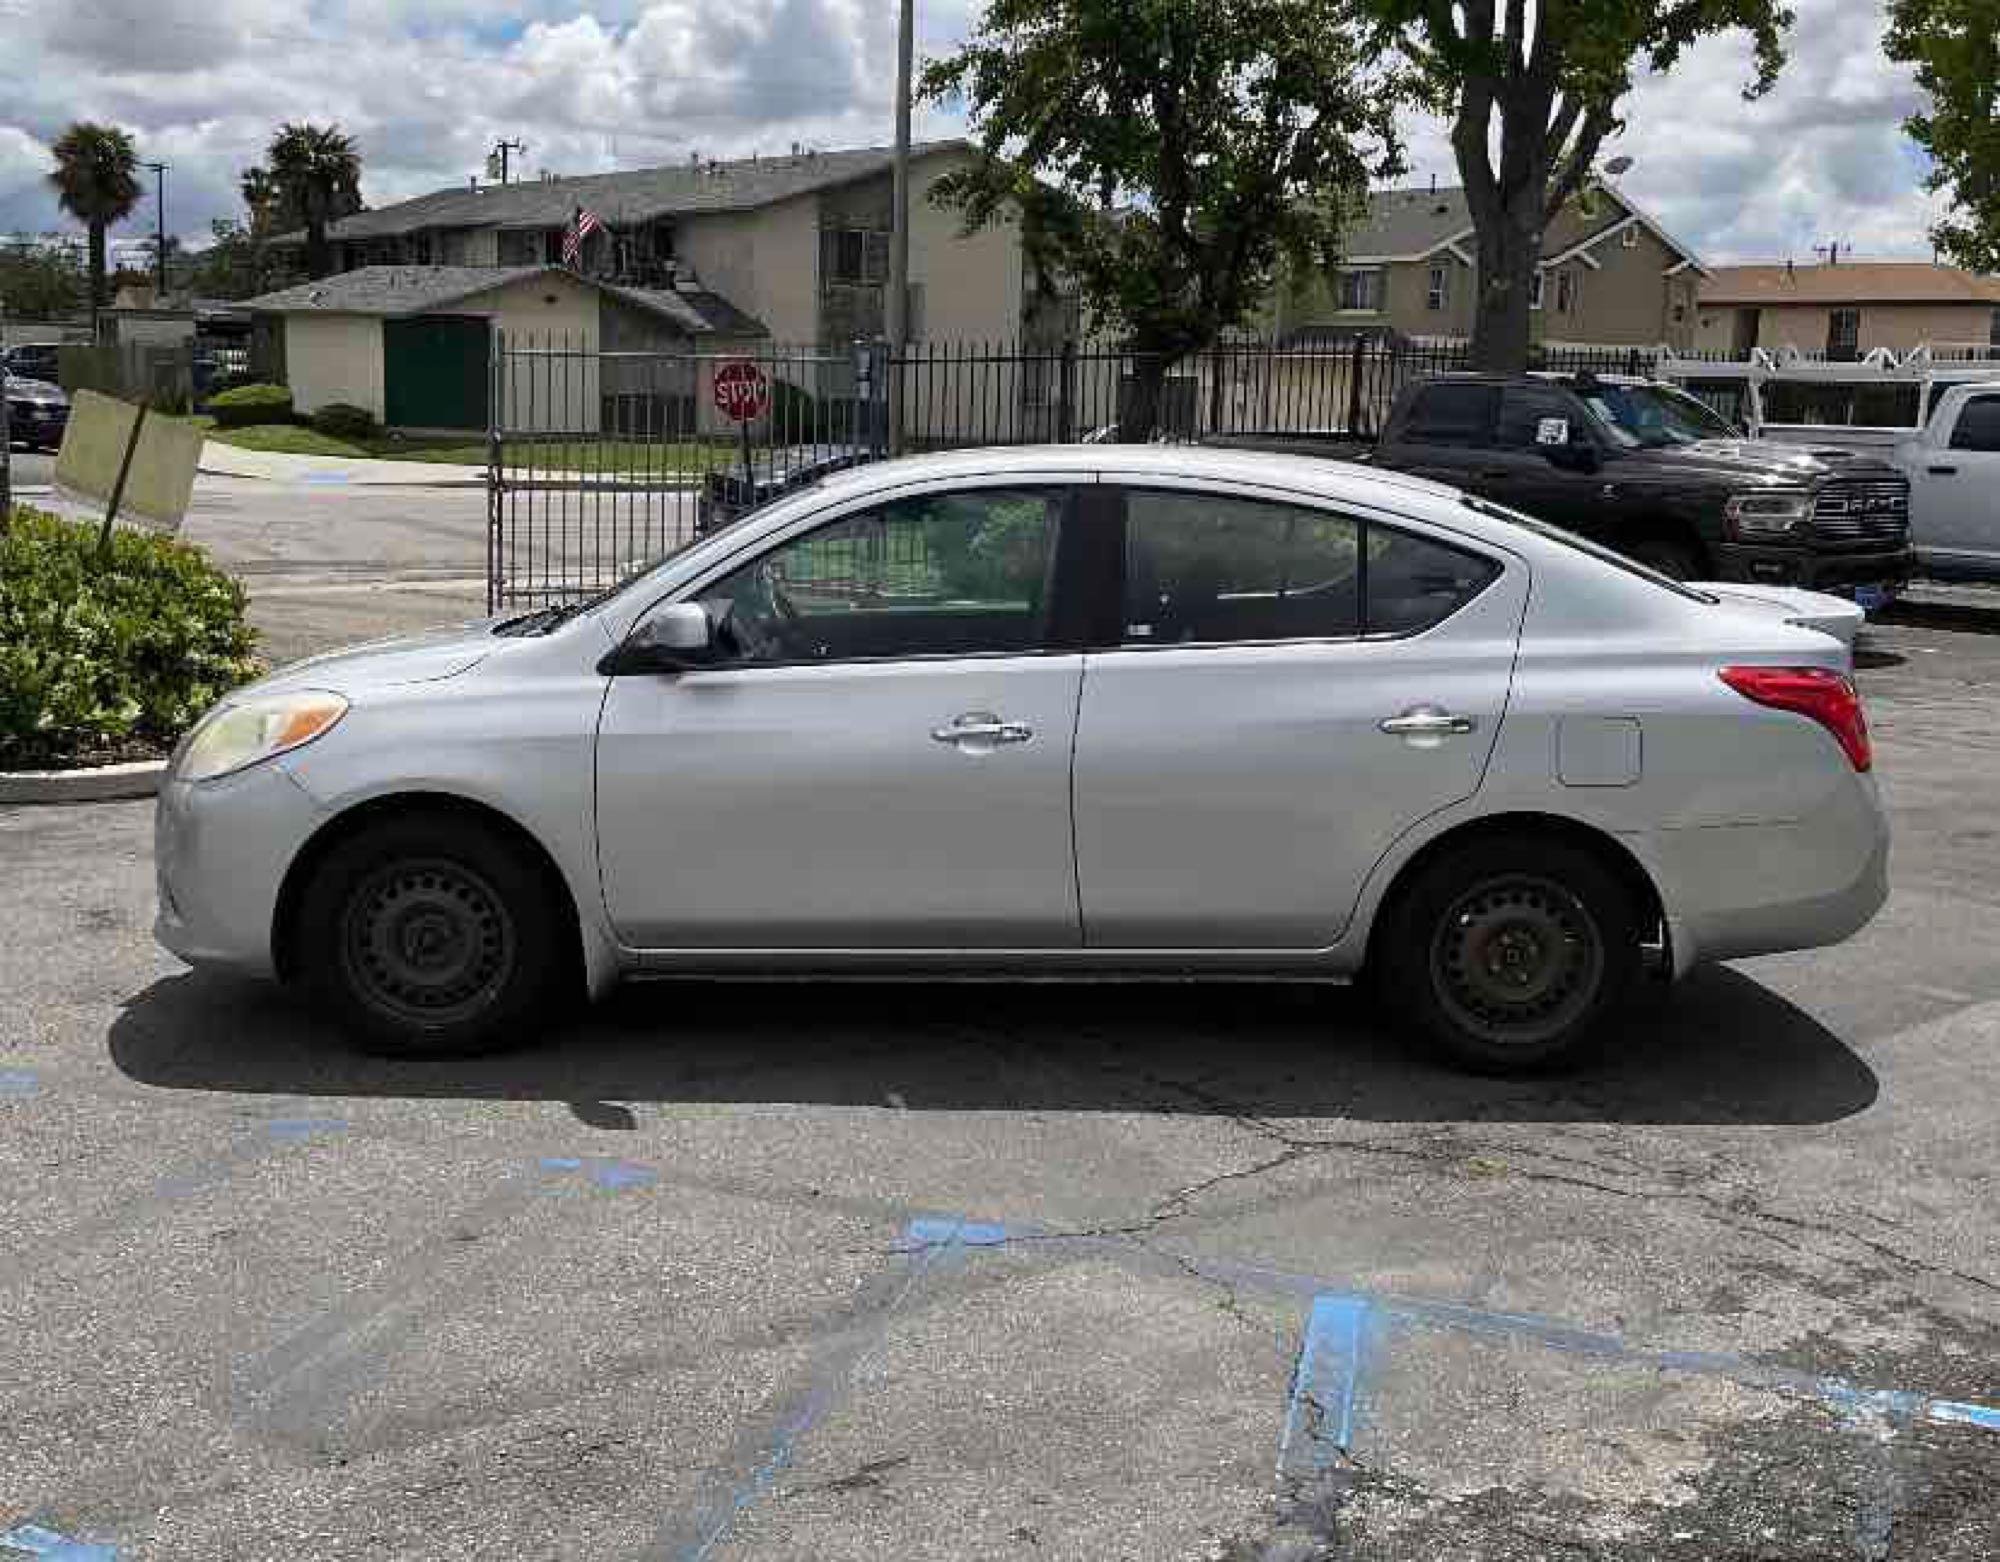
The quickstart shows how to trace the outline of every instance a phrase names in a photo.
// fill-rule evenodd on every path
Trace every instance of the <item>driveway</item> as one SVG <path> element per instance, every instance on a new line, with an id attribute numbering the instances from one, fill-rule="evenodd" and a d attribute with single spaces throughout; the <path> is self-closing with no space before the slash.
<path id="1" fill-rule="evenodd" d="M 503 1060 L 397 1065 L 348 1055 L 307 1008 L 259 986 L 194 975 L 153 947 L 147 807 L 0 811 L 0 1374 L 0 1557 L 63 1537 L 134 1558 L 1235 1558 L 1989 1559 L 2000 1538 L 2000 1250 L 1994 1219 L 2000 886 L 2000 635 L 1975 611 L 1880 630 L 1864 677 L 1898 835 L 1890 909 L 1844 949 L 1713 969 L 1631 1016 L 1603 1063 L 1549 1081 L 1475 1081 L 1410 1056 L 1349 993 L 1318 988 L 656 985 L 628 990 L 563 1034 Z"/>

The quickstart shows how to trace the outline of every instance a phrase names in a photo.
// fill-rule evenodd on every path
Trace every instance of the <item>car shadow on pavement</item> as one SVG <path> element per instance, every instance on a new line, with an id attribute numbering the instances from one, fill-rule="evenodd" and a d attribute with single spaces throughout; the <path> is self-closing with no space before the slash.
<path id="1" fill-rule="evenodd" d="M 1597 1058 L 1571 1072 L 1533 1079 L 1484 1079 L 1451 1071 L 1397 1037 L 1357 992 L 1324 986 L 1243 984 L 631 983 L 568 1026 L 502 1056 L 443 1061 L 393 1061 L 354 1054 L 301 999 L 270 986 L 197 972 L 163 979 L 131 999 L 109 1033 L 112 1060 L 132 1080 L 160 1088 L 258 1095 L 548 1100 L 568 1103 L 579 1122 L 615 1131 L 636 1121 L 619 1103 L 800 1104 L 949 1111 L 1109 1111 L 1373 1120 L 1805 1125 L 1836 1121 L 1869 1107 L 1880 1087 L 1868 1064 L 1812 1017 L 1747 976 L 1725 968 L 1701 971 L 1672 991 L 1645 994 Z"/>

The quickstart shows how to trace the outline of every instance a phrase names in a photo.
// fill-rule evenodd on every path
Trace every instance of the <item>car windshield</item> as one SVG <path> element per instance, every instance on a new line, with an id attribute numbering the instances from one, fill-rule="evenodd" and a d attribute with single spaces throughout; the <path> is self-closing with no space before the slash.
<path id="1" fill-rule="evenodd" d="M 1526 514 L 1472 495 L 1464 495 L 1460 501 L 1467 507 L 1483 515 L 1517 525 L 1553 542 L 1566 546 L 1685 598 L 1714 606 L 1720 598 L 1675 580 L 1625 555 L 1613 551 L 1575 533 L 1548 524 Z"/>
<path id="2" fill-rule="evenodd" d="M 1577 387 L 1590 410 L 1623 446 L 1642 448 L 1660 448 L 1684 445 L 1708 439 L 1741 437 L 1737 430 L 1695 398 L 1661 385 L 1616 385 L 1601 383 Z"/>

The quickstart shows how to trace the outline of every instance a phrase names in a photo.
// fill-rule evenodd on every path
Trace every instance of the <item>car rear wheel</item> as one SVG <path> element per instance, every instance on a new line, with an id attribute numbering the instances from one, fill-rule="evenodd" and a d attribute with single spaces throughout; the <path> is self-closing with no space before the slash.
<path id="1" fill-rule="evenodd" d="M 1424 868 L 1400 896 L 1379 946 L 1378 987 L 1418 1036 L 1461 1064 L 1486 1073 L 1539 1070 L 1581 1056 L 1631 991 L 1642 967 L 1638 919 L 1629 891 L 1595 857 L 1565 841 L 1487 841 L 1447 855 Z"/>
<path id="2" fill-rule="evenodd" d="M 1630 557 L 1672 580 L 1685 582 L 1700 578 L 1703 573 L 1702 563 L 1696 552 L 1685 543 L 1671 538 L 1643 538 L 1632 542 L 1626 550 Z"/>
<path id="3" fill-rule="evenodd" d="M 570 942 L 545 872 L 513 843 L 473 819 L 428 815 L 387 819 L 336 845 L 314 875 L 302 901 L 296 967 L 358 1045 L 386 1056 L 449 1056 L 503 1049 L 532 1040 L 560 986 Z"/>

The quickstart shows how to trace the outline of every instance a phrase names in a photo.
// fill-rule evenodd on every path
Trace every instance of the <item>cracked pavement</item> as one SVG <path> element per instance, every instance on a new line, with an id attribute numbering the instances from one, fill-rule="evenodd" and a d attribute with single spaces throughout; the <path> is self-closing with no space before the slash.
<path id="1" fill-rule="evenodd" d="M 272 989 L 193 974 L 153 946 L 147 805 L 0 812 L 0 1557 L 19 1525 L 116 1548 L 118 1558 L 1107 1558 L 1306 1559 L 1985 1559 L 2000 1551 L 2000 1435 L 1959 1415 L 2000 1401 L 1994 1054 L 2000 1038 L 2000 642 L 1959 617 L 1882 628 L 1863 676 L 1898 834 L 1889 911 L 1845 948 L 1712 970 L 1631 1015 L 1599 1064 L 1532 1082 L 1468 1079 L 1410 1055 L 1352 994 L 1320 988 L 653 985 L 629 989 L 541 1047 L 504 1059 L 401 1065 L 344 1053 L 314 1014 Z"/>

